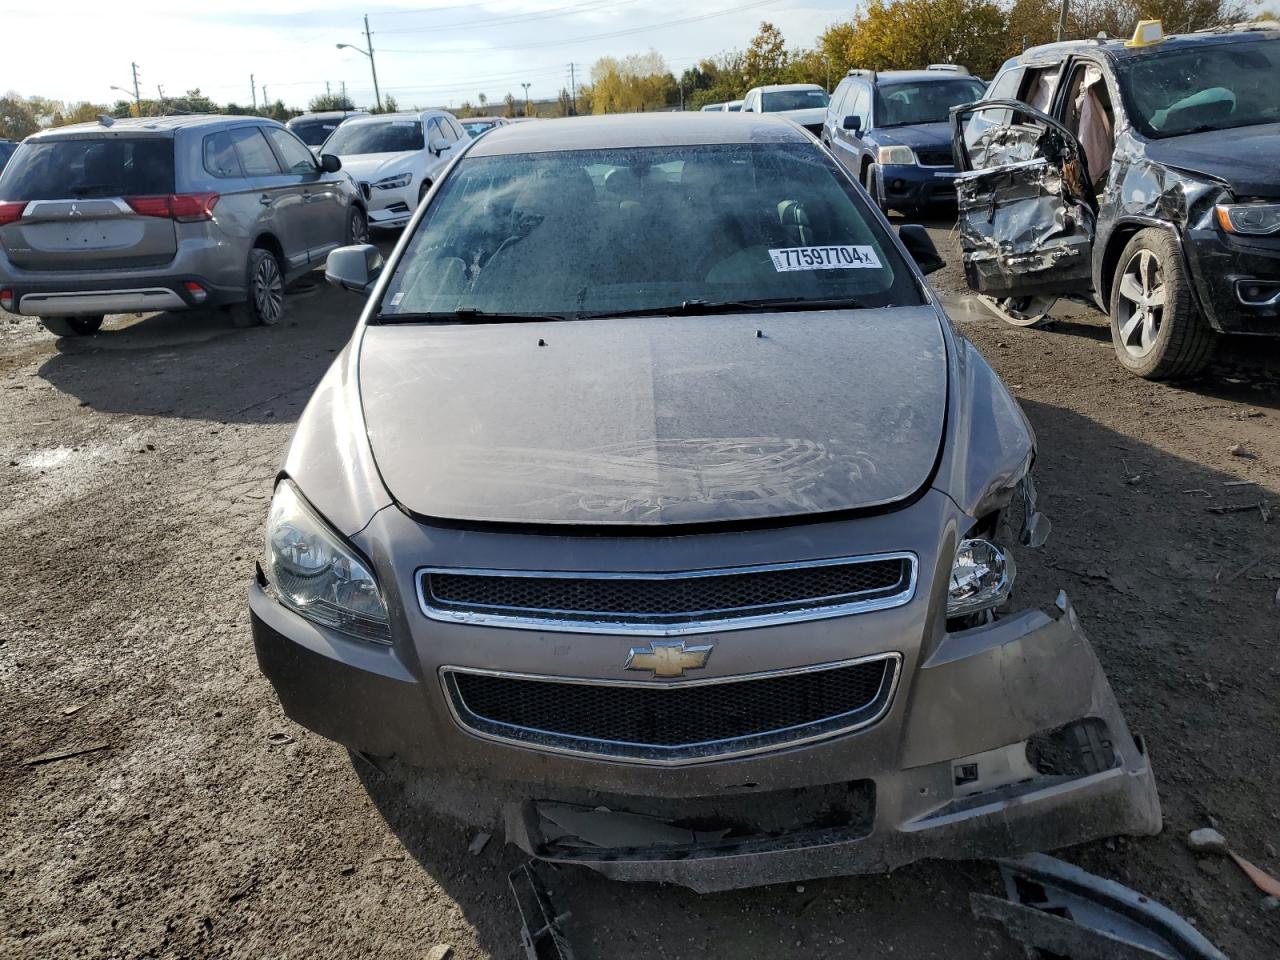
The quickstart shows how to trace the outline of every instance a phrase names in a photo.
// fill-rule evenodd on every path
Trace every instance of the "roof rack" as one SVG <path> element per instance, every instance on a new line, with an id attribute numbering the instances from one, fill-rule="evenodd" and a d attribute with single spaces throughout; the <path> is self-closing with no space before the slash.
<path id="1" fill-rule="evenodd" d="M 853 68 L 847 72 L 847 76 L 857 76 L 868 80 L 875 83 L 877 76 L 877 71 L 870 69 Z"/>
<path id="2" fill-rule="evenodd" d="M 970 71 L 963 66 L 955 64 L 945 63 L 936 63 L 927 65 L 926 69 L 932 71 L 949 72 L 964 75 L 970 75 Z"/>

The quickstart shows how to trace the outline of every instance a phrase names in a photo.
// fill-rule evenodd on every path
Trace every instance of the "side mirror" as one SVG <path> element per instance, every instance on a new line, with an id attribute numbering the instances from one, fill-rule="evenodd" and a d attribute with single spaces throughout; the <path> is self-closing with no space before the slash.
<path id="1" fill-rule="evenodd" d="M 437 156 L 440 156 L 445 150 L 449 148 L 449 142 L 441 137 L 432 138 L 429 144 L 430 151 Z"/>
<path id="2" fill-rule="evenodd" d="M 899 237 L 907 251 L 911 255 L 921 272 L 926 275 L 933 273 L 945 266 L 945 261 L 941 258 L 931 237 L 925 228 L 918 224 L 904 224 L 899 229 Z"/>
<path id="3" fill-rule="evenodd" d="M 845 117 L 842 123 L 844 129 L 853 131 L 856 133 L 861 131 L 861 117 L 858 115 L 851 115 Z"/>
<path id="4" fill-rule="evenodd" d="M 335 173 L 341 170 L 342 166 L 341 160 L 338 156 L 331 154 L 321 154 L 319 159 L 322 170 L 328 173 Z"/>
<path id="5" fill-rule="evenodd" d="M 365 293 L 377 279 L 384 266 L 384 260 L 378 248 L 370 243 L 337 248 L 330 252 L 326 261 L 325 278 L 331 284 L 341 289 L 355 293 Z"/>

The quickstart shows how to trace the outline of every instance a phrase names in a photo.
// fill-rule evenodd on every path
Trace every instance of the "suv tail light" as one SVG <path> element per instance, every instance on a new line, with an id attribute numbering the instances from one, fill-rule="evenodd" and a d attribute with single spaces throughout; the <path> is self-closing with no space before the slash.
<path id="1" fill-rule="evenodd" d="M 27 205 L 27 201 L 0 201 L 0 226 L 15 222 L 21 218 Z"/>
<path id="2" fill-rule="evenodd" d="M 192 222 L 212 219 L 214 207 L 219 199 L 219 195 L 215 193 L 188 194 L 136 197 L 126 197 L 125 201 L 135 213 L 144 216 L 168 218 L 180 222 Z"/>
<path id="3" fill-rule="evenodd" d="M 8 288 L 0 289 L 0 308 L 8 312 L 12 312 L 15 298 L 13 290 Z"/>

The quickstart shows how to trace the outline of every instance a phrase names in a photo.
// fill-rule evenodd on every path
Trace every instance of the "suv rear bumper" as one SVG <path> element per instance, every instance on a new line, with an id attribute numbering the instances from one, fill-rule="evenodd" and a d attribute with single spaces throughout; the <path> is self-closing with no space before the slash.
<path id="1" fill-rule="evenodd" d="M 86 279 L 82 274 L 75 279 L 26 279 L 0 280 L 0 286 L 13 291 L 15 313 L 30 316 L 76 316 L 182 310 L 205 306 L 215 306 L 244 301 L 245 289 L 215 285 L 208 278 L 196 275 L 180 276 L 140 276 L 136 273 L 119 277 Z M 206 296 L 202 297 L 186 287 L 187 282 L 197 283 Z"/>

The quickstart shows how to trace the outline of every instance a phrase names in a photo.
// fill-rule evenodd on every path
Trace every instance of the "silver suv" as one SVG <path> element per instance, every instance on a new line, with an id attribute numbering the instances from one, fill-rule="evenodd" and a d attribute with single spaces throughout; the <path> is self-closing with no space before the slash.
<path id="1" fill-rule="evenodd" d="M 40 132 L 23 141 L 0 177 L 0 306 L 11 312 L 39 317 L 50 331 L 61 336 L 96 333 L 106 314 L 230 305 L 242 324 L 274 324 L 283 315 L 285 286 L 300 274 L 323 264 L 330 249 L 366 239 L 367 217 L 363 194 L 335 156 L 316 157 L 296 136 L 274 121 L 248 117 L 187 116 L 103 121 Z"/>

